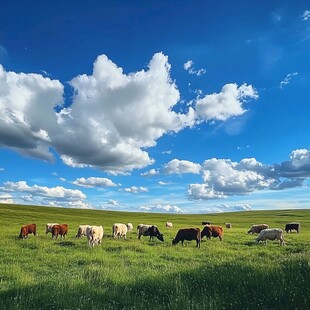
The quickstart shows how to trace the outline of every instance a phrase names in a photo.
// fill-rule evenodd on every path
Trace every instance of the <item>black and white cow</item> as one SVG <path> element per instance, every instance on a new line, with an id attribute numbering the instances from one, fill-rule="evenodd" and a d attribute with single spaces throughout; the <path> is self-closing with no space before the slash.
<path id="1" fill-rule="evenodd" d="M 142 235 L 143 236 L 150 236 L 150 240 L 153 240 L 154 237 L 156 237 L 161 241 L 163 242 L 164 241 L 163 234 L 161 234 L 157 226 L 155 225 L 153 225 L 139 224 L 137 228 L 138 239 L 140 239 Z"/>

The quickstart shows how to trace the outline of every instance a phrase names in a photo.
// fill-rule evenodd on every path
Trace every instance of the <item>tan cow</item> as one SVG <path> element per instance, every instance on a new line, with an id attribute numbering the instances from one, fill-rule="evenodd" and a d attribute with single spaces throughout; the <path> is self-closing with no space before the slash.
<path id="1" fill-rule="evenodd" d="M 112 232 L 114 240 L 117 236 L 118 240 L 122 237 L 123 237 L 125 241 L 126 237 L 126 235 L 128 230 L 127 225 L 120 223 L 114 223 L 112 227 Z"/>
<path id="2" fill-rule="evenodd" d="M 173 226 L 172 222 L 166 222 L 166 226 L 165 224 L 166 228 L 173 228 Z"/>
<path id="3" fill-rule="evenodd" d="M 104 233 L 103 227 L 101 226 L 92 226 L 87 229 L 87 233 L 88 243 L 91 248 L 92 248 L 96 245 L 97 245 L 101 244 Z"/>
<path id="4" fill-rule="evenodd" d="M 256 225 L 252 225 L 250 229 L 249 229 L 247 233 L 249 234 L 260 233 L 262 230 L 270 228 L 269 227 L 269 225 L 265 224 L 260 224 Z"/>

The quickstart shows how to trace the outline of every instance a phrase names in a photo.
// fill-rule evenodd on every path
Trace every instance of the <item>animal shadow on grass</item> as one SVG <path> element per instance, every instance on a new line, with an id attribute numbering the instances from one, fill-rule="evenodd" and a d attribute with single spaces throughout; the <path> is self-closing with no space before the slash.
<path id="1" fill-rule="evenodd" d="M 256 245 L 257 247 L 257 245 L 258 244 L 253 241 L 247 241 L 243 244 L 247 246 L 252 246 Z"/>
<path id="2" fill-rule="evenodd" d="M 62 241 L 58 243 L 55 243 L 59 246 L 68 247 L 75 246 L 75 243 L 71 241 Z"/>

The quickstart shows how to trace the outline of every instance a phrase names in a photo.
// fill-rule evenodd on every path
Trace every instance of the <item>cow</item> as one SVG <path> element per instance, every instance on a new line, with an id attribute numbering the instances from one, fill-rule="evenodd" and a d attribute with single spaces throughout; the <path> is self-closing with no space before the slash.
<path id="1" fill-rule="evenodd" d="M 201 238 L 201 233 L 199 228 L 182 228 L 184 229 L 179 229 L 175 237 L 172 241 L 172 244 L 173 246 L 177 244 L 181 241 L 183 247 L 184 240 L 190 241 L 192 240 L 196 240 L 196 247 L 199 248 L 200 248 Z"/>
<path id="2" fill-rule="evenodd" d="M 47 223 L 46 226 L 46 236 L 48 233 L 52 233 L 52 227 L 55 225 L 59 225 L 59 223 Z"/>
<path id="3" fill-rule="evenodd" d="M 21 228 L 19 238 L 25 239 L 30 234 L 34 234 L 32 235 L 36 236 L 36 224 L 34 223 L 32 224 L 30 224 L 21 226 Z"/>
<path id="4" fill-rule="evenodd" d="M 210 225 L 205 225 L 201 232 L 201 240 L 205 235 L 207 239 L 211 239 L 211 237 L 219 237 L 220 241 L 222 241 L 224 232 L 223 233 L 223 228 L 222 226 Z"/>
<path id="5" fill-rule="evenodd" d="M 285 244 L 283 236 L 283 230 L 279 228 L 275 228 L 271 229 L 267 228 L 269 229 L 265 229 L 260 232 L 257 238 L 255 238 L 255 242 L 257 243 L 261 241 L 265 241 L 265 245 L 267 245 L 267 240 L 278 240 L 280 241 L 280 245 L 285 245 Z"/>
<path id="6" fill-rule="evenodd" d="M 296 222 L 290 222 L 292 223 L 288 223 L 285 225 L 285 229 L 286 233 L 293 231 L 291 230 L 296 230 L 297 233 L 299 233 L 300 229 L 300 223 Z"/>
<path id="7" fill-rule="evenodd" d="M 173 228 L 173 226 L 172 222 L 166 222 L 166 226 L 165 224 L 166 228 Z"/>
<path id="8" fill-rule="evenodd" d="M 61 239 L 63 239 L 67 236 L 68 230 L 68 225 L 66 224 L 61 224 L 57 225 L 53 225 L 52 228 L 52 239 L 56 239 L 57 241 L 59 234 L 61 237 Z"/>
<path id="9" fill-rule="evenodd" d="M 103 227 L 101 226 L 90 226 L 87 230 L 87 235 L 89 247 L 94 248 L 95 245 L 97 245 L 101 244 L 104 233 Z"/>
<path id="10" fill-rule="evenodd" d="M 211 222 L 207 221 L 203 221 L 202 224 L 203 225 L 211 225 Z"/>
<path id="11" fill-rule="evenodd" d="M 133 229 L 133 224 L 132 223 L 128 223 L 126 224 L 128 231 L 134 230 Z"/>
<path id="12" fill-rule="evenodd" d="M 115 239 L 117 235 L 118 240 L 122 237 L 123 237 L 125 241 L 126 237 L 126 235 L 128 230 L 127 225 L 120 223 L 114 223 L 112 227 L 112 234 L 114 239 Z"/>
<path id="13" fill-rule="evenodd" d="M 87 236 L 86 232 L 89 227 L 92 227 L 89 225 L 79 225 L 77 232 L 76 238 L 81 238 L 79 237 Z"/>
<path id="14" fill-rule="evenodd" d="M 249 234 L 260 233 L 262 230 L 270 228 L 269 227 L 269 225 L 265 224 L 260 224 L 256 225 L 252 225 L 250 229 L 249 229 L 247 233 Z"/>
<path id="15" fill-rule="evenodd" d="M 232 229 L 232 224 L 230 223 L 226 223 L 226 228 L 230 229 L 231 227 Z"/>
<path id="16" fill-rule="evenodd" d="M 163 242 L 164 241 L 163 234 L 161 234 L 157 226 L 155 225 L 151 225 L 139 224 L 137 228 L 138 232 L 138 239 L 140 240 L 142 235 L 145 236 L 150 236 L 150 241 L 153 240 L 154 237 L 156 237 L 161 241 Z"/>

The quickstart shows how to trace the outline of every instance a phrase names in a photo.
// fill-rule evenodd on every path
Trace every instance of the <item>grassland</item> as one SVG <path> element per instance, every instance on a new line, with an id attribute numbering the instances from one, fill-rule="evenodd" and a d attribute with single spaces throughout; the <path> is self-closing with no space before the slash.
<path id="1" fill-rule="evenodd" d="M 0 309 L 251 309 L 310 309 L 310 210 L 260 211 L 204 215 L 181 215 L 133 213 L 9 205 L 0 205 L 0 227 L 1 231 L 0 244 Z M 203 220 L 209 220 L 215 224 L 223 225 L 230 221 L 234 227 L 225 230 L 223 243 L 216 239 L 203 241 L 200 249 L 195 249 L 195 242 L 191 242 L 186 246 L 171 246 L 171 241 L 180 227 L 200 227 Z M 285 222 L 296 221 L 301 222 L 301 233 L 285 234 L 286 247 L 280 247 L 278 242 L 270 242 L 267 246 L 253 243 L 254 236 L 245 234 L 252 223 L 266 223 L 273 227 L 284 228 Z M 165 242 L 155 241 L 150 243 L 146 236 L 139 242 L 135 231 L 129 233 L 126 241 L 113 240 L 111 236 L 111 227 L 114 222 L 132 222 L 136 227 L 138 223 L 156 224 L 164 234 Z M 77 228 L 81 224 L 104 225 L 105 235 L 102 245 L 89 250 L 86 238 L 75 239 Z M 69 234 L 66 240 L 52 240 L 51 235 L 45 236 L 45 226 L 46 222 L 60 222 L 69 224 Z M 17 239 L 21 224 L 37 223 L 38 235 L 25 240 Z M 165 229 L 165 221 L 171 221 L 174 225 L 173 229 Z"/>

